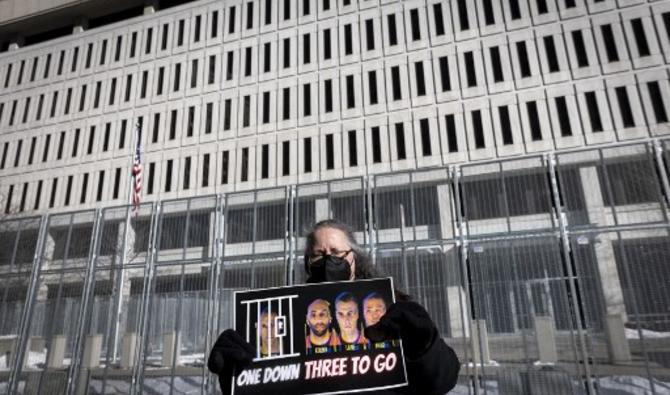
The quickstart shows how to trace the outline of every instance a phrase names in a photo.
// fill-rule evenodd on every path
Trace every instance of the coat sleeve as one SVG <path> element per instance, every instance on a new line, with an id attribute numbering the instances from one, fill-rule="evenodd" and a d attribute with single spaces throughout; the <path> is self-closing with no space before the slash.
<path id="1" fill-rule="evenodd" d="M 420 394 L 429 394 L 442 395 L 453 389 L 456 384 L 460 367 L 460 363 L 457 356 L 452 348 L 448 346 L 440 336 L 436 333 L 431 345 L 422 355 L 415 359 L 405 358 L 409 385 L 407 393 Z"/>

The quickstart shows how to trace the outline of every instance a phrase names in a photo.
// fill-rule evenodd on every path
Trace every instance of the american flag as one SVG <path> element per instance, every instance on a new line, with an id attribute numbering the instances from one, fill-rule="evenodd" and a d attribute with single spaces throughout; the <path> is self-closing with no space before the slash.
<path id="1" fill-rule="evenodd" d="M 142 173 L 141 150 L 141 140 L 139 136 L 141 136 L 139 123 L 137 126 L 136 124 L 137 132 L 137 140 L 135 153 L 134 157 L 132 170 L 133 184 L 132 198 L 133 210 L 134 213 L 137 214 L 139 209 L 141 193 L 142 181 Z"/>

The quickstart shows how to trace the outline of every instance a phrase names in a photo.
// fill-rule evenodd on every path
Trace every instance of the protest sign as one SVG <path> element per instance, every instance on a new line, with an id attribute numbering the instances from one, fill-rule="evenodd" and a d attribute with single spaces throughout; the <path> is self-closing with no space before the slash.
<path id="1" fill-rule="evenodd" d="M 400 339 L 390 339 L 380 342 L 371 342 L 364 336 L 364 328 L 377 322 L 394 300 L 392 279 L 375 279 L 369 280 L 314 284 L 235 292 L 235 329 L 257 350 L 253 363 L 233 378 L 233 395 L 280 393 L 303 395 L 359 392 L 407 385 L 405 363 Z"/>

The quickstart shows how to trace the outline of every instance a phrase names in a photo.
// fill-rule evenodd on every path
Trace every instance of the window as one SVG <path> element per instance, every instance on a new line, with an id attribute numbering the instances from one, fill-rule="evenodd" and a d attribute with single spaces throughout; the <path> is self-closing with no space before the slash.
<path id="1" fill-rule="evenodd" d="M 7 195 L 7 201 L 5 207 L 5 214 L 9 214 L 11 211 L 11 203 L 14 187 L 14 185 L 10 185 Z"/>
<path id="2" fill-rule="evenodd" d="M 56 117 L 55 116 L 55 115 L 57 107 L 58 95 L 58 91 L 54 91 L 52 97 L 52 103 L 50 113 L 50 118 Z M 11 125 L 13 121 L 12 118 L 14 117 L 10 117 L 10 125 Z M 15 101 L 14 104 L 16 103 Z"/>
<path id="3" fill-rule="evenodd" d="M 450 91 L 451 89 L 449 70 L 448 60 L 448 56 L 443 56 L 439 58 L 439 63 L 441 82 L 441 86 L 442 92 Z"/>
<path id="4" fill-rule="evenodd" d="M 154 185 L 155 169 L 155 162 L 154 162 L 149 163 L 149 164 L 147 184 L 147 194 L 149 195 L 153 194 Z"/>
<path id="5" fill-rule="evenodd" d="M 13 64 L 10 63 L 7 68 L 7 73 L 6 71 L 5 78 L 4 86 L 6 89 L 9 85 L 10 80 L 11 76 L 12 68 Z"/>
<path id="6" fill-rule="evenodd" d="M 115 100 L 115 95 L 117 79 L 116 78 L 112 78 L 110 85 L 109 104 L 109 105 L 113 105 Z"/>
<path id="7" fill-rule="evenodd" d="M 483 3 L 485 22 L 486 26 L 495 24 L 495 21 L 493 8 L 491 0 L 484 0 Z"/>
<path id="8" fill-rule="evenodd" d="M 43 74 L 43 78 L 45 79 L 48 78 L 50 70 L 51 59 L 52 55 L 49 53 L 46 58 Z"/>
<path id="9" fill-rule="evenodd" d="M 373 163 L 381 163 L 382 159 L 381 150 L 381 143 L 380 128 L 377 126 L 371 128 L 372 155 L 373 159 Z"/>
<path id="10" fill-rule="evenodd" d="M 76 130 L 75 128 L 75 134 L 73 142 L 72 149 L 71 157 L 76 157 L 78 153 L 79 141 L 80 139 L 81 129 L 77 128 Z M 46 162 L 47 156 L 48 150 L 47 152 L 47 147 L 50 139 L 50 135 L 47 135 L 46 143 L 43 158 L 43 162 Z"/>
<path id="11" fill-rule="evenodd" d="M 184 42 L 184 29 L 185 23 L 184 19 L 178 20 L 177 44 L 177 46 L 182 46 Z"/>
<path id="12" fill-rule="evenodd" d="M 270 93 L 268 90 L 267 92 L 263 92 L 263 98 L 262 119 L 262 123 L 267 125 L 270 121 Z"/>
<path id="13" fill-rule="evenodd" d="M 221 184 L 227 184 L 228 182 L 229 159 L 229 151 L 223 151 L 222 154 Z"/>
<path id="14" fill-rule="evenodd" d="M 253 7 L 254 3 L 250 1 L 251 2 L 247 2 L 247 12 L 246 17 L 247 15 L 246 24 L 246 29 L 248 30 L 253 28 Z"/>
<path id="15" fill-rule="evenodd" d="M 59 141 L 57 151 L 57 157 L 56 159 L 58 160 L 62 159 L 65 140 L 65 131 L 61 131 L 59 135 Z"/>
<path id="16" fill-rule="evenodd" d="M 669 41 L 670 39 L 670 12 L 666 12 L 662 14 L 662 16 L 665 27 L 666 34 L 668 38 Z"/>
<path id="17" fill-rule="evenodd" d="M 369 52 L 370 51 L 375 49 L 374 34 L 374 30 L 373 19 L 368 19 L 365 21 L 366 39 L 366 48 Z"/>
<path id="18" fill-rule="evenodd" d="M 282 149 L 283 153 L 282 160 L 282 176 L 286 176 L 290 174 L 290 141 L 283 141 L 282 144 Z"/>
<path id="19" fill-rule="evenodd" d="M 267 144 L 263 144 L 261 150 L 261 178 L 266 180 L 269 176 L 269 145 Z"/>
<path id="20" fill-rule="evenodd" d="M 209 180 L 210 158 L 210 154 L 205 154 L 203 155 L 202 174 L 202 178 L 201 185 L 203 188 L 209 186 Z"/>
<path id="21" fill-rule="evenodd" d="M 65 51 L 63 50 L 61 50 L 59 56 L 59 61 L 57 71 L 57 75 L 61 75 L 63 71 L 65 55 Z"/>
<path id="22" fill-rule="evenodd" d="M 194 106 L 190 106 L 188 107 L 187 120 L 187 137 L 192 137 L 193 135 L 194 128 L 195 114 L 195 108 Z"/>
<path id="23" fill-rule="evenodd" d="M 401 89 L 400 76 L 400 70 L 399 66 L 392 66 L 391 71 L 392 89 L 393 101 L 402 99 Z"/>
<path id="24" fill-rule="evenodd" d="M 96 197 L 96 201 L 98 202 L 102 200 L 102 198 L 104 187 L 104 179 L 105 171 L 99 171 L 98 176 L 98 181 Z"/>
<path id="25" fill-rule="evenodd" d="M 234 51 L 228 51 L 227 56 L 226 76 L 226 80 L 232 80 L 233 76 L 234 55 Z"/>
<path id="26" fill-rule="evenodd" d="M 99 107 L 100 103 L 101 90 L 102 86 L 102 81 L 97 81 L 96 83 L 95 94 L 94 99 L 93 108 L 96 109 Z"/>
<path id="27" fill-rule="evenodd" d="M 312 142 L 310 137 L 308 137 L 303 139 L 304 155 L 304 173 L 311 173 L 312 169 Z"/>
<path id="28" fill-rule="evenodd" d="M 307 33 L 303 35 L 303 64 L 308 64 L 311 62 L 310 43 L 310 37 L 311 37 L 309 33 Z"/>
<path id="29" fill-rule="evenodd" d="M 38 210 L 39 208 L 39 204 L 41 200 L 41 194 L 43 185 L 43 181 L 41 180 L 38 181 L 37 189 L 35 195 L 35 199 L 34 203 L 33 210 Z"/>
<path id="30" fill-rule="evenodd" d="M 209 56 L 208 67 L 208 74 L 207 83 L 210 84 L 214 84 L 215 80 L 216 62 L 216 57 L 215 55 L 211 55 Z"/>
<path id="31" fill-rule="evenodd" d="M 111 132 L 111 123 L 107 122 L 105 126 L 105 132 L 103 140 L 103 152 L 104 152 L 108 151 Z"/>
<path id="32" fill-rule="evenodd" d="M 161 50 L 166 50 L 167 48 L 168 33 L 169 25 L 166 23 L 162 25 L 162 31 L 161 46 Z"/>
<path id="33" fill-rule="evenodd" d="M 426 96 L 426 88 L 424 70 L 422 61 L 414 62 L 416 80 L 417 90 L 417 96 Z"/>
<path id="34" fill-rule="evenodd" d="M 328 134 L 324 137 L 326 137 L 326 144 L 325 148 L 326 160 L 326 170 L 330 170 L 334 169 L 334 151 L 333 134 Z"/>
<path id="35" fill-rule="evenodd" d="M 232 35 L 235 31 L 235 20 L 236 8 L 237 7 L 233 6 L 229 8 L 229 12 L 228 33 Z"/>
<path id="36" fill-rule="evenodd" d="M 284 4 L 283 11 L 283 20 L 289 20 L 291 17 L 291 0 L 283 0 L 283 6 Z"/>
<path id="37" fill-rule="evenodd" d="M 106 61 L 107 44 L 107 40 L 103 40 L 101 48 L 99 63 L 99 65 L 104 65 Z"/>
<path id="38" fill-rule="evenodd" d="M 475 144 L 475 149 L 480 149 L 485 148 L 485 142 L 483 126 L 481 114 L 481 110 L 476 110 L 471 112 L 472 121 L 473 129 Z"/>
<path id="39" fill-rule="evenodd" d="M 81 112 L 85 109 L 85 105 L 87 89 L 87 85 L 83 85 L 81 88 L 80 97 L 79 107 L 78 111 Z"/>
<path id="40" fill-rule="evenodd" d="M 22 123 L 26 123 L 28 119 L 28 117 L 30 105 L 31 98 L 29 97 L 28 96 L 25 100 L 24 109 L 22 120 Z"/>
<path id="41" fill-rule="evenodd" d="M 303 6 L 303 16 L 309 15 L 310 13 L 310 4 L 311 0 L 302 0 Z"/>
<path id="42" fill-rule="evenodd" d="M 175 109 L 171 111 L 170 118 L 169 139 L 170 140 L 174 140 L 176 137 L 176 132 L 177 114 L 177 110 Z"/>
<path id="43" fill-rule="evenodd" d="M 37 122 L 41 119 L 44 101 L 44 94 L 40 94 L 38 102 L 36 117 Z M 4 103 L 0 103 L 0 118 L 1 116 L 2 110 Z"/>
<path id="44" fill-rule="evenodd" d="M 79 47 L 75 47 L 73 51 L 73 55 L 71 65 L 71 72 L 75 73 L 77 65 L 78 61 Z"/>
<path id="45" fill-rule="evenodd" d="M 524 41 L 520 41 L 516 43 L 517 54 L 519 61 L 519 65 L 522 79 L 523 78 L 531 76 L 530 64 L 527 51 L 526 42 Z"/>
<path id="46" fill-rule="evenodd" d="M 510 119 L 509 110 L 507 105 L 498 107 L 499 118 L 501 129 L 501 134 L 503 142 L 503 145 L 508 145 L 513 144 L 513 138 Z"/>
<path id="47" fill-rule="evenodd" d="M 413 41 L 417 41 L 421 39 L 420 23 L 419 18 L 418 9 L 414 9 L 410 10 L 410 19 L 412 39 Z"/>
<path id="48" fill-rule="evenodd" d="M 33 58 L 31 73 L 30 78 L 30 82 L 32 82 L 35 80 L 38 63 L 38 58 L 36 57 Z"/>
<path id="49" fill-rule="evenodd" d="M 158 140 L 159 135 L 160 117 L 160 113 L 155 113 L 154 116 L 152 134 L 152 143 L 156 143 Z"/>
<path id="50" fill-rule="evenodd" d="M 182 189 L 187 191 L 190 187 L 190 183 L 191 163 L 191 157 L 189 156 L 184 159 L 184 172 Z"/>
<path id="51" fill-rule="evenodd" d="M 200 41 L 201 23 L 201 19 L 202 19 L 201 15 L 197 15 L 195 19 L 194 34 L 194 42 L 196 43 Z"/>
<path id="52" fill-rule="evenodd" d="M 83 176 L 82 185 L 80 196 L 80 204 L 84 204 L 86 200 L 86 196 L 87 190 L 89 173 L 85 173 Z"/>
<path id="53" fill-rule="evenodd" d="M 332 55 L 331 50 L 331 30 L 329 29 L 325 29 L 323 33 L 324 35 L 324 60 L 328 60 L 331 59 Z"/>
<path id="54" fill-rule="evenodd" d="M 56 178 L 54 178 L 52 184 L 49 203 L 49 208 L 53 208 L 55 204 L 55 202 L 57 190 L 58 179 Z"/>
<path id="55" fill-rule="evenodd" d="M 358 165 L 357 156 L 357 145 L 356 132 L 357 131 L 353 130 L 348 131 L 349 161 L 349 166 L 354 167 Z"/>
<path id="56" fill-rule="evenodd" d="M 464 60 L 466 72 L 467 86 L 469 87 L 473 87 L 477 85 L 477 81 L 475 68 L 473 52 L 469 51 L 464 53 Z"/>
<path id="57" fill-rule="evenodd" d="M 469 30 L 468 6 L 465 0 L 458 0 L 458 9 L 460 29 L 462 31 Z"/>
<path id="58" fill-rule="evenodd" d="M 347 99 L 347 109 L 351 109 L 355 107 L 355 98 L 354 81 L 354 77 L 355 76 L 351 75 L 346 76 Z"/>
<path id="59" fill-rule="evenodd" d="M 560 96 L 555 98 L 555 102 L 557 110 L 557 114 L 562 137 L 572 136 L 572 133 L 568 109 L 567 108 L 566 100 L 564 96 Z"/>
<path id="60" fill-rule="evenodd" d="M 212 12 L 211 19 L 211 26 L 210 37 L 215 39 L 218 35 L 218 20 L 219 12 L 215 10 L 215 11 Z"/>
<path id="61" fill-rule="evenodd" d="M 223 129 L 226 130 L 230 130 L 231 126 L 231 119 L 232 103 L 232 99 L 226 99 L 224 103 L 224 122 Z"/>
<path id="62" fill-rule="evenodd" d="M 181 66 L 180 62 L 175 64 L 174 74 L 174 78 L 173 91 L 175 92 L 179 91 L 180 87 L 181 71 Z"/>
<path id="63" fill-rule="evenodd" d="M 304 116 L 311 116 L 311 87 L 309 83 L 307 83 L 303 85 L 303 98 Z"/>
<path id="64" fill-rule="evenodd" d="M 283 41 L 283 68 L 285 69 L 290 67 L 290 38 L 284 38 Z"/>
<path id="65" fill-rule="evenodd" d="M 442 5 L 441 3 L 434 3 L 433 6 L 435 26 L 435 32 L 436 36 L 441 36 L 445 34 L 444 18 L 443 14 Z"/>
<path id="66" fill-rule="evenodd" d="M 167 160 L 166 165 L 165 177 L 164 192 L 170 192 L 171 190 L 172 173 L 173 165 L 173 160 Z"/>
<path id="67" fill-rule="evenodd" d="M 85 63 L 85 69 L 87 69 L 91 67 L 92 56 L 93 48 L 93 43 L 89 43 L 87 46 L 86 58 Z M 103 58 L 104 60 L 102 53 L 101 54 L 101 59 L 100 64 L 102 64 Z"/>
<path id="68" fill-rule="evenodd" d="M 559 71 L 559 67 L 556 50 L 553 36 L 544 36 L 543 40 L 548 63 L 548 67 L 550 72 L 555 72 Z"/>
<path id="69" fill-rule="evenodd" d="M 117 36 L 117 39 L 115 53 L 114 61 L 117 62 L 120 60 L 121 49 L 122 45 L 122 36 Z"/>
<path id="70" fill-rule="evenodd" d="M 71 101 L 72 95 L 72 88 L 68 88 L 66 92 L 66 98 L 64 112 L 65 115 L 69 114 L 70 110 Z"/>
<path id="71" fill-rule="evenodd" d="M 548 11 L 546 0 L 536 0 L 538 12 L 538 14 L 546 14 Z"/>
<path id="72" fill-rule="evenodd" d="M 589 92 L 585 92 L 585 97 L 590 121 L 593 132 L 603 132 L 603 127 L 598 106 L 596 94 L 593 90 Z"/>
<path id="73" fill-rule="evenodd" d="M 268 43 L 264 43 L 263 68 L 263 72 L 266 73 L 271 71 L 271 44 L 269 41 Z"/>
<path id="74" fill-rule="evenodd" d="M 345 55 L 351 55 L 353 52 L 352 28 L 352 27 L 351 23 L 344 26 Z"/>
<path id="75" fill-rule="evenodd" d="M 119 135 L 119 142 L 118 149 L 123 149 L 125 144 L 126 132 L 127 124 L 127 120 L 123 119 L 121 122 L 120 130 Z"/>
<path id="76" fill-rule="evenodd" d="M 205 127 L 205 134 L 211 134 L 212 130 L 212 125 L 213 107 L 213 103 L 207 103 L 206 106 Z"/>
<path id="77" fill-rule="evenodd" d="M 32 137 L 31 142 L 30 148 L 28 161 L 28 165 L 32 165 L 33 164 L 35 148 L 36 147 L 37 137 Z"/>
<path id="78" fill-rule="evenodd" d="M 539 116 L 537 108 L 537 103 L 534 101 L 530 101 L 526 103 L 526 108 L 528 116 L 530 129 L 531 137 L 533 141 L 537 141 L 542 139 L 541 125 L 540 123 Z"/>
<path id="79" fill-rule="evenodd" d="M 70 204 L 71 192 L 72 184 L 73 180 L 73 176 L 71 175 L 67 177 L 66 192 L 64 203 L 65 206 L 68 206 Z"/>
<path id="80" fill-rule="evenodd" d="M 9 142 L 5 142 L 3 147 L 3 151 L 2 158 L 0 162 L 0 169 L 4 169 L 8 153 L 9 146 Z M 46 153 L 49 153 L 47 152 L 49 151 L 45 150 Z"/>
<path id="81" fill-rule="evenodd" d="M 378 98 L 376 72 L 373 70 L 368 72 L 369 91 L 370 95 L 370 105 L 374 105 L 378 104 Z"/>
<path id="82" fill-rule="evenodd" d="M 132 75 L 127 75 L 126 78 L 126 87 L 124 100 L 125 102 L 129 102 L 131 98 L 132 88 Z"/>
<path id="83" fill-rule="evenodd" d="M 245 77 L 251 76 L 252 70 L 252 47 L 249 47 L 245 48 L 245 71 L 244 73 Z"/>
<path id="84" fill-rule="evenodd" d="M 145 46 L 145 54 L 149 54 L 151 51 L 152 38 L 153 32 L 153 28 L 148 28 L 147 31 Z"/>
<path id="85" fill-rule="evenodd" d="M 246 95 L 243 99 L 243 127 L 249 127 L 250 125 L 250 113 L 251 101 L 250 103 L 251 98 L 250 95 Z"/>
<path id="86" fill-rule="evenodd" d="M 404 125 L 401 121 L 395 124 L 395 136 L 397 152 L 397 159 L 402 160 L 406 159 L 405 135 L 404 132 Z"/>
<path id="87" fill-rule="evenodd" d="M 190 87 L 193 88 L 197 87 L 198 69 L 198 59 L 192 59 L 192 65 Z"/>
<path id="88" fill-rule="evenodd" d="M 588 58 L 583 38 L 582 31 L 580 30 L 576 30 L 571 32 L 572 39 L 575 49 L 576 56 L 577 58 L 577 62 L 579 67 L 585 67 L 589 65 Z"/>
<path id="89" fill-rule="evenodd" d="M 609 62 L 614 62 L 619 61 L 619 58 L 617 49 L 617 45 L 615 41 L 613 32 L 611 24 L 601 25 L 601 32 L 602 34 L 607 56 Z"/>
<path id="90" fill-rule="evenodd" d="M 501 82 L 504 80 L 501 61 L 500 54 L 498 45 L 490 48 L 489 49 L 494 80 L 495 83 Z"/>
<path id="91" fill-rule="evenodd" d="M 89 137 L 87 149 L 87 155 L 89 155 L 93 153 L 93 149 L 95 141 L 95 126 L 91 126 L 89 130 Z"/>
<path id="92" fill-rule="evenodd" d="M 17 107 L 17 100 L 13 100 L 12 104 L 12 108 L 10 114 L 9 122 L 9 126 L 13 126 Z M 55 100 L 54 102 L 54 106 L 52 106 L 52 114 L 53 112 L 52 118 L 55 114 Z M 57 92 L 55 92 L 56 96 L 57 98 Z"/>
<path id="93" fill-rule="evenodd" d="M 325 112 L 328 113 L 333 111 L 332 84 L 332 79 L 329 79 L 324 81 L 324 94 L 325 108 Z"/>
<path id="94" fill-rule="evenodd" d="M 136 47 L 137 36 L 137 32 L 133 32 L 131 35 L 131 42 L 129 54 L 129 58 L 133 58 L 135 57 Z"/>
<path id="95" fill-rule="evenodd" d="M 241 165 L 240 172 L 241 170 L 240 178 L 241 182 L 245 182 L 248 181 L 249 159 L 249 149 L 250 148 L 246 147 L 242 149 L 241 160 Z"/>
<path id="96" fill-rule="evenodd" d="M 650 50 L 644 29 L 641 18 L 631 19 L 631 24 L 633 31 L 636 44 L 638 51 L 639 57 L 650 56 Z"/>
<path id="97" fill-rule="evenodd" d="M 163 91 L 164 77 L 164 72 L 165 68 L 163 67 L 159 67 L 158 71 L 157 84 L 157 90 L 156 95 L 158 96 L 162 95 Z"/>
<path id="98" fill-rule="evenodd" d="M 282 120 L 286 120 L 290 119 L 290 88 L 287 87 L 282 89 L 282 105 L 283 107 Z"/>
<path id="99" fill-rule="evenodd" d="M 42 163 L 46 162 L 49 157 L 49 149 L 51 146 L 51 135 L 47 133 L 47 137 L 44 141 L 44 151 L 42 151 Z"/>
<path id="100" fill-rule="evenodd" d="M 647 86 L 649 93 L 655 117 L 657 123 L 663 123 L 668 122 L 668 118 L 665 105 L 661 93 L 658 81 L 651 81 L 647 82 Z"/>
<path id="101" fill-rule="evenodd" d="M 432 155 L 431 144 L 430 140 L 429 119 L 421 119 L 419 122 L 421 139 L 422 149 L 422 156 L 428 156 Z"/>
<path id="102" fill-rule="evenodd" d="M 22 212 L 25 210 L 25 202 L 27 194 L 28 187 L 28 183 L 24 183 L 23 185 L 21 198 L 20 202 L 19 211 Z"/>
<path id="103" fill-rule="evenodd" d="M 389 45 L 391 46 L 398 45 L 398 28 L 396 27 L 395 20 L 395 14 L 389 14 L 385 17 L 388 23 L 389 35 Z"/>
<path id="104" fill-rule="evenodd" d="M 142 73 L 142 77 L 140 94 L 140 98 L 142 99 L 146 98 L 147 90 L 148 71 L 144 70 Z"/>
<path id="105" fill-rule="evenodd" d="M 635 125 L 634 119 L 625 85 L 617 88 L 615 90 L 619 106 L 619 110 L 622 118 L 624 128 L 634 127 Z"/>

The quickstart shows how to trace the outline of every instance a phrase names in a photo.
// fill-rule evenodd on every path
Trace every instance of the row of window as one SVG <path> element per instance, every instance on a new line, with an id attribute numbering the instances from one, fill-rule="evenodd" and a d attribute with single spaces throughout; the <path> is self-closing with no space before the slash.
<path id="1" fill-rule="evenodd" d="M 426 48 L 428 35 L 424 12 L 431 9 L 434 17 L 434 25 L 431 29 L 436 37 L 446 36 L 445 23 L 451 18 L 441 10 L 446 6 L 439 2 L 427 8 L 413 8 L 397 13 L 383 13 L 386 17 L 381 17 L 378 10 L 369 18 L 361 17 L 361 22 L 340 20 L 326 21 L 320 25 L 296 31 L 292 29 L 279 34 L 269 34 L 260 38 L 240 39 L 230 46 L 241 47 L 228 50 L 228 45 L 223 46 L 226 65 L 233 66 L 236 62 L 236 57 L 243 57 L 244 77 L 287 69 L 319 63 L 320 68 L 367 59 L 404 52 L 408 49 Z M 123 49 L 123 35 L 102 39 L 96 46 L 93 42 L 70 49 L 9 63 L 4 66 L 4 89 L 12 89 L 41 79 L 47 81 L 52 77 L 69 72 L 74 75 L 81 67 L 85 71 L 106 71 L 105 65 L 121 61 L 122 53 L 128 52 L 127 56 L 132 59 L 138 56 L 137 32 L 132 32 L 128 50 Z M 616 46 L 627 39 L 633 57 L 646 57 L 660 53 L 653 20 L 646 7 L 631 13 L 622 14 L 623 24 L 619 23 L 619 15 L 605 15 L 594 20 L 593 32 L 599 45 L 603 47 L 600 53 L 604 63 L 615 62 L 628 57 Z M 563 33 L 560 26 L 553 26 L 547 30 L 555 36 L 564 34 L 567 41 L 572 43 L 573 67 L 584 67 L 599 63 L 594 54 L 589 58 L 594 42 L 588 20 L 581 24 L 565 25 Z M 555 38 L 538 31 L 546 52 L 548 70 L 558 69 L 557 51 L 556 46 L 563 46 L 552 42 Z M 670 38 L 670 11 L 659 14 L 656 20 L 658 32 Z M 163 40 L 162 45 L 166 45 L 170 24 L 163 24 Z M 207 66 L 211 75 L 217 67 L 211 54 Z M 441 45 L 451 40 L 432 40 L 432 45 Z M 407 24 L 407 48 L 404 41 L 405 24 Z M 146 31 L 147 36 L 153 36 L 153 26 Z M 226 67 L 226 74 L 233 74 L 233 67 Z M 145 45 L 145 52 L 150 53 L 152 45 Z M 457 0 L 454 4 L 465 4 L 465 0 Z M 197 16 L 194 25 L 202 25 Z M 183 29 L 183 19 L 176 23 Z M 183 42 L 177 35 L 176 43 Z M 253 70 L 261 63 L 259 70 Z M 199 35 L 193 35 L 200 40 Z"/>
<path id="2" fill-rule="evenodd" d="M 591 84 L 573 87 L 569 86 L 554 90 L 529 92 L 518 96 L 501 96 L 494 100 L 468 105 L 446 104 L 436 108 L 441 117 L 435 118 L 435 107 L 413 110 L 413 116 L 397 112 L 389 118 L 425 119 L 426 134 L 430 123 L 436 130 L 438 122 L 445 131 L 447 152 L 466 151 L 465 139 L 471 151 L 499 146 L 557 140 L 568 137 L 642 127 L 647 123 L 655 134 L 657 126 L 667 128 L 670 87 L 666 76 L 659 80 L 657 74 L 640 74 L 638 83 L 639 93 L 631 81 L 608 84 L 607 89 Z M 296 101 L 296 88 L 287 87 L 278 92 L 269 91 L 254 95 L 245 95 L 208 102 L 170 108 L 160 107 L 139 118 L 144 149 L 151 152 L 183 142 L 210 141 L 226 137 L 251 135 L 258 131 L 273 131 L 281 123 L 290 133 L 296 126 L 296 112 L 307 118 L 315 111 L 312 107 L 317 100 L 311 96 L 314 83 L 302 85 L 303 100 Z M 77 125 L 72 129 L 1 142 L 0 170 L 48 163 L 106 153 L 123 152 L 130 146 L 134 126 L 131 119 L 120 119 L 116 116 L 108 121 Z M 347 77 L 340 96 L 342 107 L 348 109 L 360 96 L 354 79 Z M 320 90 L 323 97 L 318 100 L 325 115 L 334 111 L 334 90 L 329 80 L 324 80 Z M 432 148 L 427 137 L 422 146 L 423 157 L 440 151 Z M 463 121 L 456 118 L 464 119 L 467 135 L 463 130 Z M 323 129 L 333 128 L 322 124 Z M 611 118 L 609 108 L 614 110 Z"/>
<path id="3" fill-rule="evenodd" d="M 344 118 L 407 107 L 406 99 L 410 99 L 413 107 L 441 101 L 446 101 L 533 86 L 541 84 L 569 80 L 571 74 L 586 77 L 600 74 L 592 36 L 585 40 L 581 30 L 574 30 L 567 36 L 557 33 L 535 38 L 518 37 L 518 41 L 485 43 L 474 47 L 442 48 L 409 59 L 403 56 L 387 60 L 383 66 L 378 61 L 318 73 L 321 81 L 317 83 L 315 74 L 302 75 L 297 81 L 290 79 L 268 82 L 243 88 L 248 94 L 243 93 L 245 114 L 249 113 L 257 89 L 261 90 L 258 106 L 263 109 L 262 124 L 299 117 L 310 117 L 316 113 L 325 114 L 342 112 Z M 198 58 L 166 65 L 70 87 L 0 103 L 0 125 L 9 129 L 32 122 L 65 119 L 92 111 L 109 111 L 167 98 L 174 94 L 182 95 L 185 90 L 201 94 L 200 85 L 212 85 L 212 92 L 222 74 L 217 55 L 208 55 L 207 60 Z M 228 51 L 224 69 L 225 85 L 233 79 L 236 54 L 245 53 L 243 79 L 252 75 L 254 46 L 242 51 Z M 611 24 L 601 26 L 608 62 L 619 63 L 627 57 L 626 51 L 617 48 L 614 41 L 621 31 L 614 35 Z M 299 95 L 303 104 L 301 114 L 292 114 L 290 103 Z M 270 102 L 275 109 L 281 103 L 281 117 L 271 117 Z M 318 97 L 317 88 L 324 94 L 318 110 L 313 102 Z M 262 70 L 272 70 L 272 65 L 264 60 L 261 64 Z M 242 127 L 251 126 L 250 116 L 245 115 Z M 566 53 L 563 37 L 574 45 Z M 342 92 L 342 104 L 337 100 L 338 92 Z M 224 96 L 237 93 L 228 91 Z"/>

